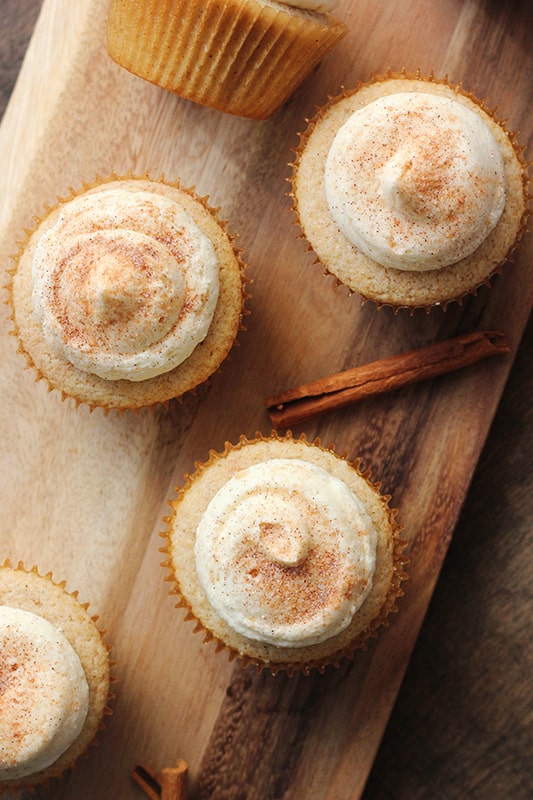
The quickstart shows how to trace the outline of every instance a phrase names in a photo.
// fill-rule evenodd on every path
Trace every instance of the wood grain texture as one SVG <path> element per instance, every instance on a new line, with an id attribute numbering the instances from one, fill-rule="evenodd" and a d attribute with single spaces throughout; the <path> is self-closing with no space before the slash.
<path id="1" fill-rule="evenodd" d="M 533 319 L 528 326 L 449 549 L 428 613 L 387 730 L 364 793 L 364 800 L 390 797 L 413 800 L 437 797 L 479 800 L 525 800 L 533 794 L 533 642 L 527 622 L 533 611 L 533 596 L 531 591 L 533 487 L 533 407 L 531 403 L 533 336 Z"/>
<path id="2" fill-rule="evenodd" d="M 475 328 L 503 328 L 515 353 L 531 307 L 531 241 L 529 236 L 516 263 L 487 291 L 442 315 L 393 316 L 349 297 L 323 277 L 297 238 L 285 194 L 288 159 L 306 115 L 342 82 L 348 85 L 386 67 L 418 67 L 462 81 L 499 107 L 525 144 L 531 144 L 532 61 L 527 49 L 531 12 L 527 3 L 493 4 L 341 3 L 339 13 L 352 28 L 348 38 L 273 120 L 259 123 L 230 118 L 193 105 L 143 83 L 108 62 L 103 47 L 105 2 L 47 0 L 0 133 L 4 201 L 0 209 L 2 260 L 6 259 L 31 216 L 67 187 L 111 170 L 163 172 L 207 192 L 238 231 L 255 280 L 252 313 L 238 350 L 206 389 L 164 412 L 121 417 L 77 410 L 35 383 L 16 354 L 6 318 L 1 321 L 2 372 L 0 376 L 4 518 L 1 536 L 3 555 L 36 563 L 68 581 L 105 621 L 118 663 L 116 710 L 91 757 L 66 781 L 41 797 L 138 798 L 128 773 L 139 759 L 160 768 L 182 756 L 191 763 L 192 797 L 301 798 L 355 798 L 362 792 L 512 362 L 481 364 L 464 373 L 373 400 L 308 425 L 304 432 L 364 460 L 400 508 L 411 551 L 411 579 L 397 619 L 365 655 L 323 676 L 291 679 L 240 670 L 212 651 L 173 608 L 159 563 L 159 528 L 174 486 L 210 448 L 268 426 L 262 397 L 314 377 Z M 405 798 L 417 789 L 414 780 L 403 784 Z M 386 796 L 383 784 L 372 782 L 376 796 Z M 516 487 L 514 496 L 519 505 L 525 493 Z M 459 575 L 468 567 L 458 556 Z"/>

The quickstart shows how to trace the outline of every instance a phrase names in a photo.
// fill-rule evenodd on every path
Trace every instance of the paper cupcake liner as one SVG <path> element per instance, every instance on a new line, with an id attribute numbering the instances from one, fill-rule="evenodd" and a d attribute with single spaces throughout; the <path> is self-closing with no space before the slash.
<path id="1" fill-rule="evenodd" d="M 70 746 L 51 766 L 32 775 L 0 782 L 0 794 L 20 789 L 32 791 L 39 786 L 62 776 L 74 767 L 79 758 L 87 757 L 90 749 L 97 744 L 99 732 L 105 728 L 105 718 L 113 713 L 110 705 L 115 696 L 111 689 L 115 679 L 112 673 L 115 664 L 110 658 L 111 648 L 105 641 L 106 632 L 98 627 L 98 616 L 89 614 L 89 604 L 78 601 L 78 591 L 66 591 L 66 581 L 56 582 L 51 572 L 42 575 L 36 565 L 27 570 L 21 561 L 14 567 L 8 558 L 0 566 L 0 605 L 6 605 L 32 612 L 46 619 L 62 630 L 73 646 L 81 660 L 89 685 L 89 712 L 83 728 L 78 737 Z M 55 604 L 61 605 L 61 611 L 54 608 Z"/>
<path id="2" fill-rule="evenodd" d="M 336 288 L 343 287 L 351 294 L 359 295 L 363 304 L 370 301 L 378 308 L 389 307 L 396 313 L 406 309 L 411 315 L 419 308 L 429 313 L 436 305 L 445 311 L 452 302 L 461 305 L 466 296 L 476 296 L 481 287 L 491 287 L 493 278 L 502 273 L 504 265 L 513 261 L 528 223 L 530 208 L 528 169 L 529 165 L 524 156 L 525 148 L 518 143 L 517 134 L 507 128 L 506 121 L 498 119 L 496 112 L 488 107 L 485 100 L 479 99 L 460 84 L 452 84 L 446 78 L 437 78 L 432 74 L 425 76 L 419 70 L 413 73 L 403 70 L 399 72 L 389 71 L 382 75 L 375 75 L 365 82 L 359 82 L 352 91 L 344 88 L 335 96 L 330 96 L 325 104 L 317 108 L 314 117 L 306 120 L 307 129 L 299 134 L 299 145 L 292 150 L 295 156 L 290 165 L 293 174 L 287 179 L 292 187 L 288 194 L 292 201 L 292 210 L 295 215 L 294 224 L 300 228 L 300 238 L 308 243 L 307 251 L 315 254 L 314 264 L 323 266 L 324 275 L 334 279 Z M 512 180 L 514 191 L 508 194 L 520 200 L 521 209 L 516 219 L 506 219 L 508 205 L 495 229 L 501 230 L 502 221 L 509 222 L 513 233 L 496 251 L 494 257 L 487 249 L 494 233 L 470 256 L 448 267 L 423 273 L 416 273 L 383 267 L 363 256 L 376 272 L 371 280 L 350 280 L 340 266 L 319 253 L 322 249 L 316 235 L 308 234 L 307 211 L 302 211 L 303 202 L 299 201 L 297 187 L 299 171 L 314 133 L 331 112 L 362 91 L 386 81 L 422 81 L 437 87 L 444 87 L 472 104 L 500 129 L 501 135 L 500 147 L 504 146 L 513 165 L 508 168 L 507 180 Z M 383 286 L 389 283 L 391 276 L 403 286 L 414 277 L 417 284 L 414 298 L 402 297 L 400 289 L 394 299 L 383 297 Z M 459 265 L 464 273 L 463 285 L 454 290 L 452 274 Z M 328 153 L 330 134 L 321 144 L 322 152 Z M 334 235 L 341 241 L 347 242 L 333 222 Z M 351 113 L 347 107 L 345 118 L 339 121 L 339 127 Z M 442 295 L 434 283 L 445 285 Z M 349 263 L 351 257 L 346 250 L 344 262 Z"/>
<path id="3" fill-rule="evenodd" d="M 58 198 L 56 204 L 45 206 L 45 214 L 36 218 L 34 227 L 25 231 L 26 236 L 13 260 L 16 266 L 9 270 L 10 280 L 6 287 L 13 328 L 10 332 L 18 341 L 18 353 L 25 355 L 27 367 L 34 370 L 36 381 L 45 380 L 50 390 L 59 390 L 63 401 L 69 398 L 75 400 L 76 406 L 87 405 L 91 411 L 97 408 L 121 412 L 166 406 L 172 400 L 182 400 L 185 394 L 193 393 L 217 372 L 236 344 L 238 334 L 246 329 L 242 319 L 249 314 L 246 304 L 251 296 L 248 288 L 251 282 L 247 275 L 248 265 L 242 260 L 242 252 L 236 243 L 236 237 L 228 231 L 228 223 L 219 217 L 219 208 L 211 207 L 208 196 L 199 197 L 193 187 L 183 187 L 179 181 L 167 181 L 164 176 L 154 180 L 148 175 L 118 175 L 113 173 L 107 178 L 96 177 L 93 183 L 83 183 L 80 190 L 70 189 L 69 194 Z M 140 181 L 160 186 L 163 191 L 177 190 L 203 215 L 202 224 L 210 227 L 212 235 L 219 237 L 216 243 L 222 257 L 220 294 L 214 317 L 206 339 L 186 360 L 170 371 L 143 381 L 107 380 L 78 369 L 65 359 L 51 353 L 40 331 L 40 325 L 31 308 L 31 264 L 25 266 L 25 277 L 18 277 L 28 249 L 35 245 L 40 230 L 58 213 L 59 209 L 77 197 L 111 184 Z"/>
<path id="4" fill-rule="evenodd" d="M 114 60 L 129 71 L 157 85 L 172 91 L 187 99 L 228 113 L 260 119 L 266 118 L 279 108 L 322 58 L 347 31 L 346 26 L 328 15 L 302 11 L 279 3 L 254 0 L 208 0 L 200 5 L 184 0 L 145 0 L 133 4 L 124 0 L 111 0 L 108 19 L 108 52 Z"/>
<path id="5" fill-rule="evenodd" d="M 176 608 L 185 609 L 185 620 L 194 622 L 194 632 L 203 634 L 204 642 L 214 642 L 215 652 L 226 652 L 230 660 L 238 658 L 243 667 L 251 665 L 259 671 L 267 668 L 273 675 L 282 670 L 290 675 L 298 672 L 308 674 L 315 669 L 323 673 L 328 666 L 338 667 L 342 659 L 352 659 L 357 650 L 365 650 L 370 639 L 378 637 L 379 628 L 390 625 L 390 616 L 398 611 L 397 601 L 403 594 L 402 584 L 408 577 L 405 569 L 408 559 L 404 552 L 407 543 L 401 539 L 402 526 L 397 521 L 397 510 L 390 507 L 391 496 L 380 494 L 380 484 L 371 481 L 370 472 L 362 470 L 360 460 L 350 461 L 336 453 L 333 446 L 323 448 L 317 438 L 310 443 L 303 434 L 294 439 L 290 430 L 283 436 L 273 431 L 267 438 L 258 432 L 253 440 L 242 435 L 236 445 L 226 442 L 223 452 L 210 451 L 208 459 L 203 463 L 196 462 L 194 474 L 186 475 L 184 485 L 177 489 L 177 499 L 170 502 L 172 512 L 162 520 L 167 528 L 160 534 L 167 544 L 159 549 L 166 557 L 161 566 L 169 572 L 163 579 L 173 585 L 169 593 L 178 597 Z M 365 620 L 365 608 L 372 608 L 377 603 L 371 592 L 346 630 L 322 643 L 299 648 L 267 647 L 268 655 L 258 653 L 262 646 L 244 636 L 232 632 L 230 637 L 221 634 L 221 629 L 229 627 L 224 623 L 211 626 L 201 616 L 196 588 L 191 592 L 190 583 L 197 584 L 196 578 L 180 576 L 172 555 L 173 547 L 173 522 L 182 511 L 181 502 L 195 486 L 197 479 L 218 464 L 222 465 L 227 456 L 249 447 L 288 443 L 296 446 L 317 450 L 342 462 L 353 470 L 364 481 L 386 522 L 390 551 L 388 566 L 390 573 L 390 581 L 385 588 L 374 588 L 381 600 L 375 612 L 361 626 L 361 618 Z M 262 461 L 265 455 L 245 460 L 245 465 Z M 191 546 L 194 547 L 194 533 L 191 533 Z M 228 638 L 239 639 L 238 646 Z M 211 610 L 213 617 L 218 616 Z"/>

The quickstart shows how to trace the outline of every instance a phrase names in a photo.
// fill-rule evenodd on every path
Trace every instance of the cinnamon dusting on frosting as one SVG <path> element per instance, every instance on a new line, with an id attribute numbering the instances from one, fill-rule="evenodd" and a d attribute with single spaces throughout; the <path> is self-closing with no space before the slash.
<path id="1" fill-rule="evenodd" d="M 374 101 L 353 113 L 336 134 L 326 164 L 326 193 L 330 210 L 345 237 L 370 258 L 386 267 L 418 271 L 436 269 L 455 263 L 472 253 L 487 237 L 499 220 L 505 203 L 505 182 L 503 162 L 496 140 L 480 116 L 455 99 L 416 92 L 399 92 Z"/>
<path id="2" fill-rule="evenodd" d="M 88 712 L 88 685 L 79 657 L 63 634 L 45 619 L 22 609 L 0 606 L 0 699 L 2 710 L 0 714 L 0 780 L 18 779 L 44 769 L 58 759 L 79 735 Z"/>
<path id="3" fill-rule="evenodd" d="M 228 481 L 212 499 L 201 520 L 196 533 L 196 562 L 199 578 L 213 608 L 235 630 L 249 638 L 281 646 L 303 646 L 324 641 L 346 627 L 370 590 L 375 565 L 376 531 L 362 504 L 347 485 L 320 467 L 298 459 L 272 459 L 241 470 Z"/>
<path id="4" fill-rule="evenodd" d="M 169 371 L 184 361 L 207 335 L 218 297 L 218 261 L 213 245 L 178 203 L 155 192 L 115 189 L 84 194 L 64 206 L 56 223 L 40 240 L 35 251 L 33 266 L 34 291 L 33 296 L 34 309 L 49 345 L 78 368 L 109 380 L 124 379 L 139 381 Z"/>

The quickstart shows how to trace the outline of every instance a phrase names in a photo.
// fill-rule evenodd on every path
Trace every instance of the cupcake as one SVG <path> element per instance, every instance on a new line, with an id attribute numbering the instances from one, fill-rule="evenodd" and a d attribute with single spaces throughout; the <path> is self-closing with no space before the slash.
<path id="1" fill-rule="evenodd" d="M 219 368 L 232 346 L 240 327 L 246 293 L 243 262 L 226 227 L 204 200 L 177 184 L 132 177 L 101 182 L 61 201 L 40 220 L 18 254 L 9 289 L 16 335 L 29 363 L 50 385 L 78 402 L 106 409 L 136 409 L 167 401 L 195 388 Z"/>
<path id="2" fill-rule="evenodd" d="M 16 569 L 6 562 L 0 566 L 0 795 L 3 789 L 31 788 L 70 769 L 94 740 L 98 730 L 103 726 L 103 716 L 110 713 L 108 708 L 110 677 L 110 666 L 108 649 L 96 624 L 96 617 L 91 617 L 86 606 L 78 602 L 76 593 L 67 593 L 63 584 L 54 583 L 50 574 L 42 577 L 35 567 L 27 572 L 20 563 Z"/>
<path id="3" fill-rule="evenodd" d="M 288 0 L 282 3 L 271 0 L 205 0 L 201 3 L 188 0 L 142 0 L 132 3 L 127 0 L 110 0 L 107 39 L 108 53 L 117 63 L 136 75 L 192 101 L 241 116 L 263 119 L 274 113 L 287 99 L 323 57 L 348 30 L 330 14 L 330 8 L 336 4 L 333 0 Z"/>
<path id="4" fill-rule="evenodd" d="M 514 138 L 481 102 L 461 88 L 433 78 L 390 73 L 330 100 L 314 117 L 300 141 L 293 166 L 292 193 L 299 226 L 326 271 L 351 290 L 381 306 L 416 308 L 460 302 L 465 294 L 473 294 L 495 274 L 510 257 L 524 230 L 528 203 L 526 164 Z"/>
<path id="5" fill-rule="evenodd" d="M 266 439 L 259 434 L 251 441 L 242 436 L 237 446 L 227 443 L 223 453 L 211 452 L 207 463 L 199 464 L 171 503 L 172 513 L 166 518 L 165 545 L 167 576 L 180 600 L 177 605 L 188 609 L 188 618 L 197 620 L 197 628 L 231 655 L 262 669 L 309 672 L 313 667 L 323 671 L 328 664 L 337 665 L 342 657 L 349 657 L 386 623 L 401 592 L 405 561 L 395 511 L 389 508 L 388 500 L 358 467 L 316 442 L 273 435 Z"/>

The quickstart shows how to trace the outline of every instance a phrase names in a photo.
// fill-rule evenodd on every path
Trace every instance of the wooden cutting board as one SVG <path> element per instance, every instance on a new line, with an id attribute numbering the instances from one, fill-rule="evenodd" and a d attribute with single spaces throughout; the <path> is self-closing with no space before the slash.
<path id="1" fill-rule="evenodd" d="M 316 105 L 338 91 L 387 68 L 430 71 L 473 89 L 503 116 L 525 146 L 531 147 L 532 59 L 528 39 L 533 13 L 526 3 L 495 3 L 341 0 L 337 14 L 350 26 L 349 34 L 275 117 L 263 122 L 232 118 L 181 100 L 126 73 L 108 59 L 105 48 L 106 0 L 46 0 L 21 75 L 0 130 L 0 249 L 3 270 L 32 219 L 49 202 L 98 174 L 143 172 L 175 178 L 209 196 L 238 235 L 253 283 L 249 317 L 232 356 L 206 388 L 165 410 L 120 416 L 78 408 L 34 380 L 17 351 L 6 312 L 1 319 L 0 442 L 3 521 L 0 533 L 0 556 L 51 571 L 98 614 L 113 648 L 116 700 L 99 745 L 67 780 L 42 792 L 42 798 L 133 799 L 141 796 L 128 773 L 139 760 L 158 769 L 181 757 L 189 761 L 192 798 L 307 799 L 359 798 L 374 758 L 531 307 L 531 237 L 527 236 L 518 258 L 492 286 L 446 312 L 395 314 L 362 303 L 326 278 L 298 238 L 287 194 L 290 154 Z M 277 391 L 349 367 L 474 329 L 500 329 L 509 339 L 511 354 L 323 417 L 295 430 L 364 461 L 400 510 L 411 557 L 410 579 L 396 619 L 363 654 L 324 675 L 290 678 L 244 670 L 204 643 L 174 607 L 160 562 L 162 520 L 182 476 L 227 440 L 271 430 L 262 399 Z"/>

